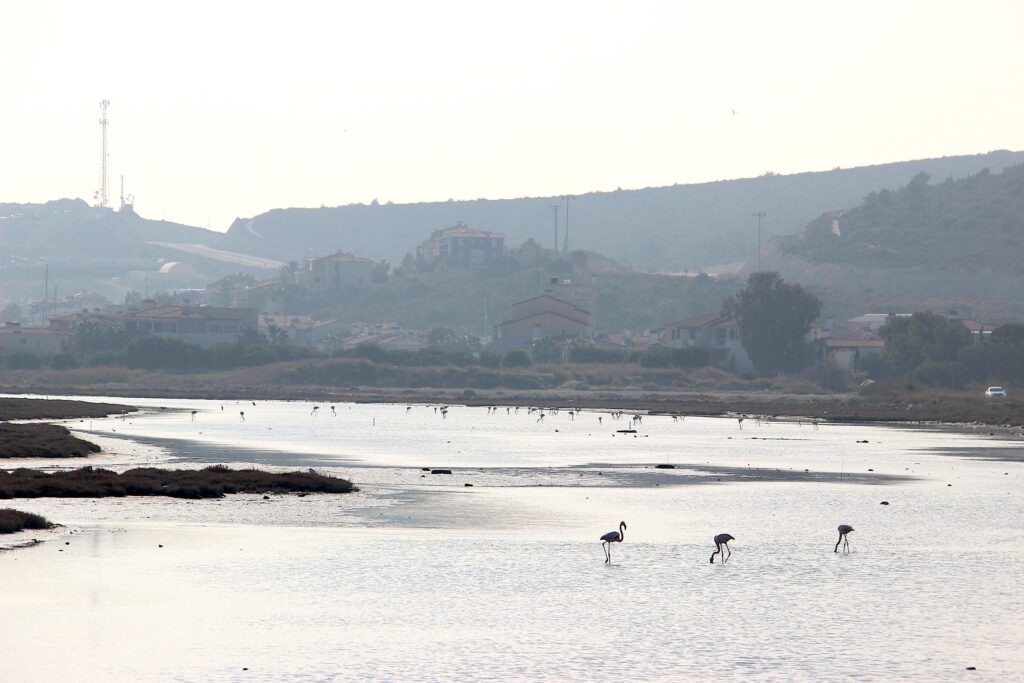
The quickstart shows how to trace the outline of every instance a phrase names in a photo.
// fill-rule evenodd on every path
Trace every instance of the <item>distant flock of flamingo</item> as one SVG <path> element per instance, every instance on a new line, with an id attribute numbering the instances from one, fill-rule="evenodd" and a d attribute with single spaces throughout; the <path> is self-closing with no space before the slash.
<path id="1" fill-rule="evenodd" d="M 618 531 L 610 531 L 600 537 L 605 557 L 605 564 L 611 564 L 611 543 L 623 542 L 627 525 L 621 520 Z M 713 538 L 716 548 L 708 560 L 713 565 L 716 555 L 721 555 L 722 565 L 732 556 L 728 542 L 736 539 L 728 533 L 720 533 Z M 838 528 L 839 536 L 833 552 L 838 553 L 840 544 L 842 544 L 844 553 L 850 553 L 847 534 L 855 530 L 849 524 L 840 524 Z M 538 413 L 537 422 L 543 422 L 545 415 L 544 408 L 528 407 L 528 414 Z M 448 405 L 433 406 L 434 413 L 445 419 L 449 409 Z M 642 415 L 635 414 L 630 417 L 630 427 L 642 423 Z M 614 420 L 621 420 L 624 411 L 610 411 L 610 417 Z M 497 414 L 499 406 L 486 406 L 488 415 Z M 568 409 L 568 413 L 572 422 L 581 409 Z M 556 416 L 559 412 L 559 408 L 548 408 L 547 413 Z M 675 422 L 685 418 L 681 414 L 670 415 Z M 313 406 L 310 414 L 314 416 L 319 413 L 319 406 Z M 740 430 L 745 418 L 741 416 L 737 418 Z M 240 421 L 245 421 L 245 411 L 240 411 Z M 336 416 L 335 405 L 330 405 L 331 414 Z M 815 419 L 811 422 L 816 431 L 819 422 Z M 198 411 L 192 409 L 191 414 L 193 422 Z M 506 407 L 506 414 L 512 414 L 513 407 Z M 412 406 L 406 406 L 406 414 L 412 410 Z M 598 415 L 599 424 L 603 422 L 602 416 Z M 517 405 L 514 409 L 516 415 L 520 409 Z M 759 425 L 761 420 L 758 415 L 757 420 Z M 253 400 L 252 405 L 257 405 Z"/>

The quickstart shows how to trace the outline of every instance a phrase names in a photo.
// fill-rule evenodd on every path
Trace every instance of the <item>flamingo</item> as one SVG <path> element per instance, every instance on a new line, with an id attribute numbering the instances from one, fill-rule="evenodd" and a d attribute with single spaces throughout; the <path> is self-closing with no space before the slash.
<path id="1" fill-rule="evenodd" d="M 731 555 L 731 551 L 728 546 L 728 541 L 735 540 L 734 537 L 727 533 L 723 533 L 715 536 L 714 541 L 716 545 L 716 549 L 712 554 L 709 561 L 713 564 L 715 555 L 721 553 L 723 545 L 728 555 L 724 553 L 722 555 L 722 563 L 724 564 Z"/>
<path id="2" fill-rule="evenodd" d="M 245 420 L 245 413 L 244 411 L 240 411 L 240 419 L 243 423 Z"/>
<path id="3" fill-rule="evenodd" d="M 191 413 L 191 417 L 192 421 L 195 421 L 195 417 L 198 411 L 196 410 L 192 410 Z"/>
<path id="4" fill-rule="evenodd" d="M 336 416 L 336 410 L 334 405 L 331 405 L 330 408 L 332 415 Z"/>
<path id="5" fill-rule="evenodd" d="M 605 564 L 611 564 L 611 554 L 610 550 L 612 542 L 622 542 L 624 539 L 624 533 L 627 527 L 625 522 L 621 520 L 619 527 L 619 531 L 610 531 L 599 538 L 602 542 L 602 547 L 606 555 L 606 560 Z"/>
<path id="6" fill-rule="evenodd" d="M 835 547 L 834 552 L 838 552 L 838 547 L 842 541 L 844 552 L 849 552 L 849 544 L 847 534 L 855 530 L 852 526 L 845 524 L 838 525 L 839 538 Z"/>
<path id="7" fill-rule="evenodd" d="M 311 415 L 315 415 L 318 414 L 319 408 L 319 406 L 315 406 L 312 408 Z"/>

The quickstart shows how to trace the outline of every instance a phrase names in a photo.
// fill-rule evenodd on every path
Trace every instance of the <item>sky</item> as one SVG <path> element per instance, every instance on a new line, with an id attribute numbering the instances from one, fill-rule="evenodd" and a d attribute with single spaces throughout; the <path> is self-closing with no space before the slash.
<path id="1" fill-rule="evenodd" d="M 91 202 L 100 182 L 99 101 L 109 99 L 110 203 L 117 206 L 121 175 L 140 215 L 225 231 L 234 219 L 285 207 L 557 195 L 816 170 L 1024 147 L 1024 2 L 799 2 L 683 1 L 351 2 L 0 2 L 0 202 L 38 202 L 76 196 Z"/>

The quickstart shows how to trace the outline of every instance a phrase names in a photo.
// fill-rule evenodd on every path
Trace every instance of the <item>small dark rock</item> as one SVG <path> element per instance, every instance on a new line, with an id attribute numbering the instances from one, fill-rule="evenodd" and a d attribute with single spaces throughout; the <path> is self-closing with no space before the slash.
<path id="1" fill-rule="evenodd" d="M 448 474 L 449 476 L 453 472 L 449 469 L 432 469 L 430 474 Z"/>
<path id="2" fill-rule="evenodd" d="M 421 470 L 422 471 L 430 471 L 430 468 L 426 467 L 422 467 Z"/>
<path id="3" fill-rule="evenodd" d="M 475 486 L 471 483 L 464 483 L 464 486 L 467 487 L 472 487 Z"/>
<path id="4" fill-rule="evenodd" d="M 671 464 L 658 464 L 654 467 L 657 469 L 675 469 L 675 465 Z"/>
<path id="5" fill-rule="evenodd" d="M 268 495 L 264 495 L 263 498 L 263 500 L 270 500 L 270 497 Z"/>
<path id="6" fill-rule="evenodd" d="M 868 469 L 869 472 L 873 472 L 874 470 L 871 468 Z"/>
<path id="7" fill-rule="evenodd" d="M 165 547 L 161 544 L 158 544 L 159 549 L 160 548 L 161 548 Z"/>
<path id="8" fill-rule="evenodd" d="M 70 544 L 69 542 L 65 542 L 65 545 L 70 545 Z"/>
<path id="9" fill-rule="evenodd" d="M 891 504 L 887 501 L 883 501 L 879 504 L 885 506 L 887 506 Z"/>
<path id="10" fill-rule="evenodd" d="M 977 668 L 973 666 L 970 666 L 966 667 L 966 670 L 971 671 L 975 671 L 976 669 Z"/>

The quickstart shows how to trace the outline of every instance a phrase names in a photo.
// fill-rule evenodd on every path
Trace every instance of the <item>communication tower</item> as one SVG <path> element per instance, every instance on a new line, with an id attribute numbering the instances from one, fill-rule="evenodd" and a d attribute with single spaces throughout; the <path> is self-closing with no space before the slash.
<path id="1" fill-rule="evenodd" d="M 100 189 L 96 192 L 95 197 L 100 207 L 107 207 L 109 202 L 108 199 L 108 142 L 107 133 L 108 125 L 107 110 L 110 104 L 109 100 L 104 100 L 100 102 L 101 113 L 101 117 L 99 122 L 101 126 L 102 138 L 101 165 L 101 178 Z"/>

